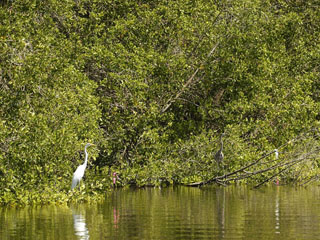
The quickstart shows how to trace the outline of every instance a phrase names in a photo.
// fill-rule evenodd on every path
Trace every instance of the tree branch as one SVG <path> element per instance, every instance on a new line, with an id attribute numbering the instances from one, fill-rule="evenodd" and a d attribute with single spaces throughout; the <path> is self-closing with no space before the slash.
<path id="1" fill-rule="evenodd" d="M 200 68 L 214 52 L 216 50 L 220 43 L 220 41 L 219 40 L 216 44 L 207 55 L 207 59 L 200 64 L 200 65 L 194 72 L 188 80 L 182 87 L 180 91 L 173 97 L 168 100 L 165 106 L 161 111 L 161 113 L 163 113 L 167 111 L 170 107 L 185 91 L 194 81 L 195 78 L 200 69 Z"/>

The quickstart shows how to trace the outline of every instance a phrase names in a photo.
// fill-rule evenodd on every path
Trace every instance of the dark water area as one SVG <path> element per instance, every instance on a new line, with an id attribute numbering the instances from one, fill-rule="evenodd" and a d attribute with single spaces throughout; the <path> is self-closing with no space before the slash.
<path id="1" fill-rule="evenodd" d="M 81 204 L 66 206 L 41 206 L 21 208 L 0 208 L 0 239 L 138 239 L 313 239 L 320 239 L 320 186 L 311 186 L 307 188 L 282 186 L 270 186 L 255 190 L 245 186 L 237 186 L 221 187 L 211 186 L 209 187 L 195 188 L 181 187 L 134 189 L 119 189 L 107 195 L 105 200 L 94 204 Z"/>

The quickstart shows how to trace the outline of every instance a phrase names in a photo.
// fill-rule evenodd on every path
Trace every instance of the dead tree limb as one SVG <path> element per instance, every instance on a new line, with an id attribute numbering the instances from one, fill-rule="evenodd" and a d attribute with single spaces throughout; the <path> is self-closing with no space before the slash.
<path id="1" fill-rule="evenodd" d="M 319 175 L 316 175 L 312 177 L 306 181 L 300 184 L 299 186 L 304 186 L 309 184 L 314 181 L 319 179 Z"/>
<path id="2" fill-rule="evenodd" d="M 207 184 L 214 182 L 221 184 L 221 183 L 226 184 L 232 181 L 235 181 L 252 177 L 253 176 L 260 174 L 277 169 L 282 168 L 279 172 L 273 175 L 265 180 L 259 184 L 254 187 L 257 188 L 261 186 L 265 183 L 268 182 L 276 176 L 279 175 L 286 170 L 287 170 L 293 166 L 307 160 L 314 159 L 314 154 L 318 154 L 320 149 L 318 146 L 314 150 L 307 153 L 299 156 L 297 159 L 288 161 L 284 161 L 274 164 L 271 166 L 263 169 L 248 173 L 246 173 L 234 178 L 230 178 L 230 176 L 232 176 L 240 172 L 245 172 L 245 170 L 257 164 L 263 159 L 275 152 L 275 150 L 266 154 L 255 161 L 237 170 L 230 173 L 224 174 L 225 175 L 215 177 L 205 181 L 187 184 L 187 186 L 199 186 Z"/>
<path id="3" fill-rule="evenodd" d="M 254 188 L 258 188 L 262 186 L 264 184 L 268 182 L 275 177 L 279 175 L 283 172 L 287 170 L 292 167 L 292 166 L 297 164 L 300 163 L 306 159 L 302 159 L 296 162 L 292 162 L 294 163 L 288 165 L 283 169 L 281 170 L 277 173 L 273 175 L 257 185 L 254 186 Z"/>
<path id="4" fill-rule="evenodd" d="M 255 165 L 261 161 L 263 159 L 274 153 L 275 152 L 274 150 L 264 155 L 255 161 L 233 172 L 225 174 L 224 175 L 215 177 L 205 181 L 198 182 L 186 184 L 188 186 L 199 186 L 208 184 L 214 182 L 218 180 L 225 179 L 240 172 L 242 172 L 247 169 Z"/>

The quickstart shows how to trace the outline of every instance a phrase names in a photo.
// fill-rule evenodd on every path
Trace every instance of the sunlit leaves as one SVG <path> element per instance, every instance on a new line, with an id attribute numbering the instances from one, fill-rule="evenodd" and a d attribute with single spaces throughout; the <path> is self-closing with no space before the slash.
<path id="1" fill-rule="evenodd" d="M 95 157 L 91 166 L 97 174 L 88 173 L 89 187 L 95 192 L 104 189 L 110 179 L 103 171 L 111 169 L 119 171 L 122 180 L 121 185 L 135 183 L 139 185 L 194 181 L 207 178 L 219 172 L 210 154 L 217 149 L 216 137 L 223 131 L 230 133 L 227 141 L 233 148 L 226 148 L 227 169 L 232 170 L 250 161 L 255 154 L 272 149 L 284 143 L 319 120 L 319 93 L 320 21 L 317 1 L 308 1 L 305 5 L 300 1 L 153 1 L 49 1 L 10 1 L 0 7 L 0 136 L 2 140 L 0 159 L 3 168 L 13 170 L 12 174 L 3 175 L 1 180 L 9 190 L 20 181 L 27 188 L 34 184 L 67 189 L 72 171 L 76 165 L 80 163 L 82 144 L 87 141 L 99 142 L 99 149 L 92 152 Z M 53 182 L 55 176 L 61 177 L 61 181 Z"/>

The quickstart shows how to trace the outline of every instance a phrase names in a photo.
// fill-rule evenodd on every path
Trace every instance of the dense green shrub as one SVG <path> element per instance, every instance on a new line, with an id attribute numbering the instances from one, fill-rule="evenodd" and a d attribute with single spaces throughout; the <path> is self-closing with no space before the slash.
<path id="1" fill-rule="evenodd" d="M 317 126 L 319 118 L 319 89 L 320 27 L 319 3 L 315 1 L 227 1 L 111 1 L 104 0 L 88 1 L 25 1 L 2 1 L 0 9 L 0 180 L 1 184 L 0 193 L 4 202 L 14 201 L 32 189 L 36 192 L 63 192 L 67 195 L 73 171 L 83 159 L 82 153 L 85 142 L 94 142 L 99 146 L 89 150 L 94 159 L 89 165 L 86 176 L 86 189 L 93 194 L 111 187 L 111 175 L 115 170 L 119 175 L 119 184 L 156 185 L 203 180 L 222 173 L 212 158 L 218 147 L 218 137 L 223 132 L 227 132 L 225 154 L 225 171 L 231 171 L 251 161 L 265 152 L 278 147 L 312 126 Z"/>

